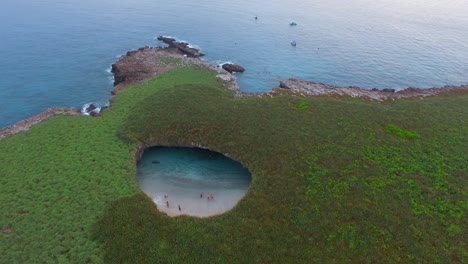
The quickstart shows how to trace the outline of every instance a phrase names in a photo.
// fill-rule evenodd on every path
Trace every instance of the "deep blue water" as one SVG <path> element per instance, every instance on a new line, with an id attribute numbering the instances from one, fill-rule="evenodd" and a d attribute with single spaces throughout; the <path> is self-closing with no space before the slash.
<path id="1" fill-rule="evenodd" d="M 426 87 L 468 83 L 468 0 L 324 0 L 307 1 L 299 0 L 282 1 L 264 0 L 251 1 L 137 0 L 82 0 L 78 1 L 60 0 L 1 0 L 0 8 L 0 127 L 7 126 L 52 106 L 79 107 L 92 100 L 105 104 L 112 88 L 111 74 L 106 71 L 119 55 L 145 45 L 160 45 L 153 38 L 161 34 L 170 35 L 197 45 L 208 55 L 204 59 L 212 63 L 231 61 L 245 66 L 247 72 L 238 75 L 241 88 L 246 91 L 266 91 L 277 85 L 279 80 L 291 77 L 297 77 L 337 85 L 354 85 L 369 88 L 404 88 L 409 86 Z M 298 43 L 295 48 L 289 44 L 293 39 Z M 288 25 L 293 20 L 298 24 L 295 28 Z"/>

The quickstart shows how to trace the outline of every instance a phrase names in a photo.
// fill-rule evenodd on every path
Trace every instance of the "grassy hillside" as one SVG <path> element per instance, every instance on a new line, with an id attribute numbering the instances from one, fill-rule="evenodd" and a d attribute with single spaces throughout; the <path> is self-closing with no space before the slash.
<path id="1" fill-rule="evenodd" d="M 446 97 L 378 103 L 348 98 L 302 97 L 283 95 L 268 97 L 233 98 L 222 86 L 211 71 L 201 68 L 182 68 L 148 81 L 142 86 L 127 89 L 117 97 L 113 106 L 98 118 L 61 116 L 40 124 L 29 131 L 0 141 L 0 263 L 26 262 L 193 263 L 272 263 L 415 262 L 467 262 L 466 230 L 468 155 L 468 96 Z M 203 219 L 188 217 L 171 218 L 159 212 L 150 199 L 138 189 L 133 151 L 139 144 L 158 145 L 201 145 L 239 160 L 252 172 L 253 180 L 246 197 L 231 211 L 220 216 Z"/>

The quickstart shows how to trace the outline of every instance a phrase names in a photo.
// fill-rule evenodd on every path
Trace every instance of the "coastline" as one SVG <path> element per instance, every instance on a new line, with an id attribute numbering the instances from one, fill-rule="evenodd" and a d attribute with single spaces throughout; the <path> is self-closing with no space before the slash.
<path id="1" fill-rule="evenodd" d="M 286 94 L 302 96 L 322 96 L 359 98 L 374 101 L 384 101 L 400 99 L 420 99 L 439 96 L 454 95 L 468 95 L 468 85 L 454 86 L 449 85 L 441 87 L 425 88 L 425 89 L 410 87 L 396 92 L 392 89 L 375 89 L 369 90 L 354 86 L 344 87 L 334 86 L 316 82 L 292 78 L 280 81 L 279 86 L 272 88 L 269 92 L 251 93 L 241 91 L 235 75 L 224 70 L 218 66 L 212 65 L 202 60 L 198 56 L 194 56 L 175 46 L 171 45 L 167 47 L 144 47 L 128 52 L 120 57 L 112 66 L 112 72 L 114 76 L 114 85 L 108 102 L 111 107 L 115 96 L 128 87 L 140 84 L 146 80 L 160 75 L 178 67 L 198 66 L 208 68 L 218 73 L 216 77 L 225 82 L 225 88 L 232 91 L 235 97 L 257 97 L 272 96 L 280 94 Z M 0 129 L 0 140 L 11 135 L 28 130 L 33 126 L 56 115 L 82 115 L 79 108 L 50 108 L 45 111 L 6 127 Z M 190 52 L 194 52 L 192 47 Z"/>
<path id="2" fill-rule="evenodd" d="M 20 132 L 29 130 L 33 126 L 50 118 L 57 115 L 70 115 L 72 116 L 81 115 L 80 109 L 76 108 L 50 108 L 45 111 L 33 116 L 26 119 L 20 121 L 10 126 L 5 127 L 0 129 L 0 140 L 6 137 Z"/>
<path id="3" fill-rule="evenodd" d="M 410 87 L 396 92 L 394 89 L 375 89 L 370 90 L 361 88 L 356 86 L 342 87 L 329 85 L 306 80 L 292 78 L 280 81 L 278 87 L 273 87 L 270 91 L 255 93 L 241 91 L 237 83 L 235 75 L 228 72 L 220 67 L 215 66 L 203 61 L 198 57 L 188 56 L 176 48 L 172 47 L 145 47 L 129 52 L 121 57 L 118 61 L 112 65 L 112 71 L 116 80 L 111 99 L 117 94 L 129 86 L 139 84 L 149 78 L 155 77 L 168 71 L 178 66 L 201 66 L 206 67 L 218 72 L 217 77 L 228 83 L 228 89 L 234 92 L 236 97 L 269 96 L 286 93 L 290 94 L 306 96 L 331 96 L 359 98 L 377 101 L 382 101 L 409 98 L 424 98 L 449 94 L 453 93 L 468 94 L 468 85 L 455 86 L 449 85 L 441 87 L 425 88 L 420 88 Z M 179 65 L 161 63 L 161 58 L 166 58 L 169 57 L 180 60 Z"/>
<path id="4" fill-rule="evenodd" d="M 410 87 L 396 92 L 394 89 L 375 89 L 369 90 L 354 86 L 344 87 L 335 86 L 304 80 L 291 78 L 280 82 L 280 87 L 276 89 L 277 91 L 286 90 L 291 93 L 298 94 L 305 96 L 332 96 L 360 98 L 377 101 L 382 101 L 400 99 L 418 98 L 419 99 L 455 93 L 468 94 L 468 85 L 454 86 L 449 85 L 442 87 L 424 88 L 426 89 Z"/>

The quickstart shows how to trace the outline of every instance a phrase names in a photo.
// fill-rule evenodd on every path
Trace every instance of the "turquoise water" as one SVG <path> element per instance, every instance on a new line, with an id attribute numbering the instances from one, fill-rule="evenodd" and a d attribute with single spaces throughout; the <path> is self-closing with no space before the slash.
<path id="1" fill-rule="evenodd" d="M 172 216 L 183 214 L 195 216 L 207 216 L 219 214 L 232 209 L 245 194 L 251 182 L 251 173 L 239 163 L 226 157 L 222 154 L 198 148 L 166 147 L 154 147 L 146 150 L 138 166 L 137 178 L 142 189 L 155 203 L 160 210 Z M 208 195 L 213 195 L 214 199 L 208 200 Z M 182 210 L 178 209 L 179 204 Z"/>
<path id="2" fill-rule="evenodd" d="M 112 87 L 112 77 L 109 71 L 111 64 L 127 51 L 146 45 L 159 45 L 153 38 L 161 34 L 170 35 L 197 45 L 208 55 L 204 59 L 211 63 L 231 61 L 242 65 L 248 70 L 238 75 L 241 88 L 246 91 L 266 91 L 277 85 L 280 79 L 296 77 L 337 85 L 354 85 L 369 88 L 402 88 L 410 86 L 427 87 L 468 83 L 468 0 L 326 0 L 304 1 L 300 0 L 282 1 L 261 0 L 255 1 L 174 0 L 170 1 L 142 0 L 83 0 L 79 1 L 57 0 L 1 0 L 0 8 L 0 128 L 54 106 L 79 107 L 88 102 L 106 103 Z M 293 39 L 297 42 L 296 48 L 289 45 Z M 293 20 L 299 25 L 293 27 L 288 25 Z M 260 19 L 254 20 L 256 14 Z"/>

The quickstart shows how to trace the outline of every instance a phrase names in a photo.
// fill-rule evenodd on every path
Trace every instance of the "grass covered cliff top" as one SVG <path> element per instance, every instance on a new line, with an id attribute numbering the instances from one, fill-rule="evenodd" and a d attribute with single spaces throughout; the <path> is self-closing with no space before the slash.
<path id="1" fill-rule="evenodd" d="M 63 263 L 340 263 L 346 262 L 383 263 L 426 263 L 467 262 L 466 230 L 468 157 L 468 95 L 435 97 L 422 100 L 416 99 L 379 103 L 349 98 L 287 96 L 234 98 L 214 72 L 202 67 L 183 67 L 149 80 L 140 86 L 127 89 L 114 98 L 113 106 L 97 118 L 82 116 L 57 116 L 35 126 L 29 131 L 0 140 L 0 263 L 58 262 Z M 143 145 L 199 145 L 225 154 L 241 162 L 251 171 L 253 179 L 247 195 L 232 211 L 219 216 L 201 219 L 190 217 L 171 218 L 158 211 L 152 201 L 137 187 L 135 149 Z"/>

